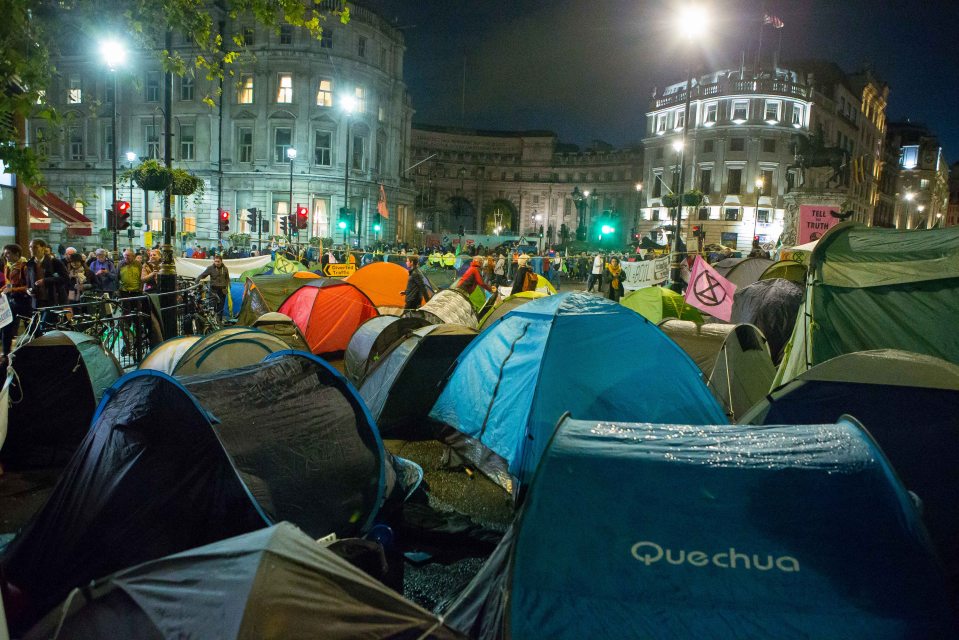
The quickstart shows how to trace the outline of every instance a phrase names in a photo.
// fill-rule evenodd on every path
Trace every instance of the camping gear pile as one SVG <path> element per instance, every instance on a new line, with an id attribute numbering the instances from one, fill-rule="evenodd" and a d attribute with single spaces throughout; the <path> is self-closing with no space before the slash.
<path id="1" fill-rule="evenodd" d="M 391 262 L 372 263 L 344 282 L 305 272 L 247 277 L 239 326 L 199 339 L 176 338 L 155 348 L 139 371 L 100 380 L 85 359 L 70 393 L 87 400 L 89 431 L 70 426 L 63 451 L 73 452 L 50 499 L 0 556 L 4 604 L 14 633 L 24 637 L 313 637 L 409 637 L 414 638 L 952 637 L 959 608 L 959 339 L 947 321 L 959 312 L 959 231 L 900 232 L 838 223 L 794 264 L 748 257 L 716 266 L 737 285 L 731 323 L 718 323 L 663 288 L 640 289 L 616 302 L 582 292 L 536 292 L 472 300 L 459 289 L 441 289 L 420 309 L 385 315 L 406 283 Z M 51 347 L 96 352 L 56 336 Z"/>

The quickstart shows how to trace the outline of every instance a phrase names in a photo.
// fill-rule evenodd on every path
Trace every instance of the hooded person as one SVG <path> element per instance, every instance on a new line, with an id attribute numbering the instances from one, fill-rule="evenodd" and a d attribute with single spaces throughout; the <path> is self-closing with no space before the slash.
<path id="1" fill-rule="evenodd" d="M 513 280 L 511 293 L 514 294 L 526 291 L 535 291 L 538 283 L 538 278 L 535 272 L 529 265 L 529 256 L 525 254 L 519 254 L 517 261 L 518 266 Z"/>
<path id="2" fill-rule="evenodd" d="M 480 270 L 483 265 L 484 259 L 480 256 L 476 256 L 472 260 L 469 268 L 457 282 L 455 286 L 464 290 L 470 296 L 478 286 L 492 293 L 495 293 L 492 287 L 485 283 L 481 274 Z"/>

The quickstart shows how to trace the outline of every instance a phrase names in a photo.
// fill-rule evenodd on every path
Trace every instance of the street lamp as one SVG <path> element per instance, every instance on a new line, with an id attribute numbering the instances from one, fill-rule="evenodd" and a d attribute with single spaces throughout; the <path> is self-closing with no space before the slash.
<path id="1" fill-rule="evenodd" d="M 352 162 L 351 153 L 351 117 L 356 106 L 356 101 L 354 96 L 347 94 L 342 97 L 340 102 L 346 118 L 346 154 L 344 166 L 344 213 L 349 213 L 349 180 Z M 344 243 L 346 244 L 345 233 L 344 235 Z"/>
<path id="2" fill-rule="evenodd" d="M 132 151 L 127 151 L 125 155 L 130 165 L 131 176 L 130 179 L 130 193 L 129 200 L 131 211 L 133 206 L 133 180 L 132 176 L 133 164 L 137 159 L 138 157 L 136 153 Z M 131 234 L 130 238 L 134 238 Z M 131 243 L 132 246 L 132 240 Z"/>
<path id="3" fill-rule="evenodd" d="M 293 177 L 294 161 L 297 156 L 297 150 L 291 146 L 285 151 L 290 164 L 289 183 L 289 193 L 288 220 L 292 223 L 294 223 L 295 218 L 292 217 L 293 213 Z M 288 231 L 292 232 L 294 230 L 288 225 Z"/>
<path id="4" fill-rule="evenodd" d="M 756 193 L 756 207 L 754 213 L 754 224 L 752 238 L 754 241 L 756 238 L 759 208 L 761 193 L 764 186 L 764 181 L 763 177 L 757 177 L 755 181 Z"/>
<path id="5" fill-rule="evenodd" d="M 117 200 L 117 156 L 118 142 L 117 119 L 118 83 L 118 68 L 123 65 L 126 59 L 126 50 L 118 40 L 109 39 L 101 42 L 100 47 L 101 56 L 113 75 L 113 92 L 111 125 L 112 137 L 111 149 L 112 171 L 112 197 L 111 210 L 113 233 L 113 248 L 114 258 L 118 258 L 118 230 L 116 206 Z"/>

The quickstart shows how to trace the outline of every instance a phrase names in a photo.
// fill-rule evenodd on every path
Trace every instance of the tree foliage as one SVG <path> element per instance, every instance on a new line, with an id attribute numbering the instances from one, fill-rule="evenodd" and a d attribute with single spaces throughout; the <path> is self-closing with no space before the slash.
<path id="1" fill-rule="evenodd" d="M 224 37 L 220 29 L 220 20 L 248 20 L 279 30 L 282 23 L 306 29 L 314 39 L 321 39 L 324 21 L 331 18 L 347 24 L 351 15 L 346 0 L 4 0 L 5 14 L 0 22 L 0 123 L 0 161 L 23 182 L 35 186 L 42 181 L 39 149 L 23 144 L 24 134 L 18 123 L 27 118 L 40 118 L 57 124 L 61 119 L 55 108 L 46 104 L 44 92 L 58 73 L 53 61 L 62 53 L 61 48 L 70 42 L 92 48 L 101 34 L 121 34 L 129 47 L 152 52 L 162 62 L 164 70 L 183 76 L 188 72 L 204 74 L 210 81 L 232 76 L 231 68 L 252 59 L 241 34 Z M 168 51 L 165 46 L 167 30 L 187 38 L 191 45 L 191 56 L 186 59 L 180 51 Z M 202 98 L 212 108 L 218 97 L 215 93 Z"/>

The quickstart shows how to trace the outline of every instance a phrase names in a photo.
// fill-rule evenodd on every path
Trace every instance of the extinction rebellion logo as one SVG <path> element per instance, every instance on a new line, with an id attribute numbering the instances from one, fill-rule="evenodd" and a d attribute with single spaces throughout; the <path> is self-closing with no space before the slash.
<path id="1" fill-rule="evenodd" d="M 787 573 L 800 572 L 799 561 L 791 556 L 777 556 L 740 552 L 733 548 L 712 554 L 697 550 L 672 550 L 650 541 L 639 541 L 632 546 L 630 555 L 648 567 L 661 561 L 671 565 L 680 565 L 687 564 L 696 567 L 705 567 L 709 565 L 724 569 L 740 569 L 764 571 L 775 569 Z"/>

